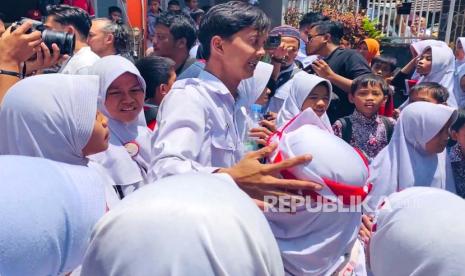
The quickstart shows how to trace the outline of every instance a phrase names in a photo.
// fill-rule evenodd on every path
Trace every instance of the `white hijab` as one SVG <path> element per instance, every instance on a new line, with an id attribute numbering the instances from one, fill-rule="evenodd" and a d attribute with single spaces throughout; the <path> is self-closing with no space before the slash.
<path id="1" fill-rule="evenodd" d="M 427 154 L 425 151 L 425 146 L 444 126 L 449 120 L 457 116 L 457 112 L 452 108 L 444 105 L 425 102 L 416 102 L 410 104 L 403 110 L 395 127 L 391 141 L 375 158 L 370 165 L 371 176 L 370 181 L 373 185 L 373 196 L 369 201 L 369 207 L 374 211 L 383 197 L 412 186 L 429 186 L 444 189 L 454 185 L 452 176 L 449 174 L 446 163 L 446 151 L 439 154 Z"/>
<path id="2" fill-rule="evenodd" d="M 419 79 L 419 83 L 426 82 L 435 82 L 440 84 L 446 88 L 449 93 L 449 97 L 447 101 L 447 104 L 452 107 L 457 107 L 457 102 L 455 94 L 455 83 L 454 79 L 455 69 L 455 58 L 452 51 L 449 47 L 427 46 L 423 52 L 431 48 L 432 54 L 432 65 L 431 72 L 427 75 L 423 76 Z"/>
<path id="3" fill-rule="evenodd" d="M 459 41 L 460 41 L 463 48 L 464 46 L 465 48 L 465 37 L 458 37 L 456 41 L 456 46 Z M 465 64 L 465 59 L 461 60 L 456 60 L 456 67 L 458 67 L 463 64 Z"/>
<path id="4" fill-rule="evenodd" d="M 117 185 L 131 185 L 142 182 L 147 183 L 152 180 L 151 170 L 150 172 L 152 155 L 153 134 L 146 126 L 143 109 L 141 111 L 138 118 L 129 123 L 124 123 L 113 118 L 106 108 L 105 103 L 107 91 L 113 81 L 123 74 L 129 72 L 137 77 L 144 91 L 147 88 L 144 80 L 135 66 L 130 61 L 123 57 L 113 55 L 102 58 L 95 63 L 92 69 L 92 74 L 100 76 L 100 88 L 99 93 L 98 108 L 104 115 L 108 117 L 108 123 L 111 135 L 109 147 L 107 151 L 91 156 L 91 159 L 103 165 L 107 170 Z M 125 146 L 128 142 L 132 145 L 138 145 L 138 153 L 132 157 Z"/>
<path id="5" fill-rule="evenodd" d="M 305 203 L 315 208 L 307 211 L 305 206 L 298 206 L 294 213 L 284 212 L 265 211 L 265 215 L 278 242 L 286 271 L 292 275 L 330 275 L 342 268 L 349 259 L 351 251 L 357 236 L 361 221 L 361 206 L 355 202 L 350 203 L 350 196 L 360 195 L 362 200 L 368 193 L 371 185 L 367 184 L 368 174 L 368 167 L 360 155 L 353 148 L 338 137 L 328 132 L 325 127 L 306 123 L 308 113 L 313 113 L 312 109 L 307 109 L 272 136 L 271 141 L 278 143 L 278 148 L 272 155 L 271 160 L 275 163 L 286 159 L 305 154 L 312 154 L 313 158 L 309 164 L 296 166 L 282 173 L 284 178 L 293 178 L 313 181 L 323 185 L 323 189 L 313 194 L 339 204 L 347 208 L 345 212 L 335 208 L 334 204 L 323 203 L 320 208 L 328 207 L 327 211 L 316 208 L 314 199 Z"/>
<path id="6" fill-rule="evenodd" d="M 126 197 L 119 206 L 112 210 L 97 224 L 92 235 L 92 239 L 83 264 L 81 275 L 206 275 L 284 275 L 280 253 L 266 219 L 250 198 L 238 188 L 229 176 L 221 174 L 190 173 L 161 179 L 153 184 L 145 186 Z"/>
<path id="7" fill-rule="evenodd" d="M 375 231 L 370 242 L 370 258 L 372 271 L 376 276 L 399 275 L 410 275 L 414 276 L 427 275 L 464 275 L 465 247 L 465 220 L 463 215 L 465 211 L 465 200 L 449 192 L 427 187 L 413 187 L 390 196 L 379 212 Z"/>
<path id="8" fill-rule="evenodd" d="M 42 158 L 21 156 L 0 156 L 0 177 L 1 181 L 0 206 L 0 242 L 1 246 L 0 255 L 0 275 L 64 275 L 80 265 L 90 240 L 92 229 L 97 221 L 105 212 L 105 201 L 102 180 L 94 170 L 84 166 L 66 164 Z"/>
<path id="9" fill-rule="evenodd" d="M 465 65 L 463 64 L 457 67 L 455 74 L 455 94 L 459 109 L 460 108 L 464 108 L 465 106 L 465 92 L 463 92 L 460 86 L 460 81 L 465 75 Z"/>
<path id="10" fill-rule="evenodd" d="M 0 133 L 2 133 L 0 141 L 0 154 L 24 155 L 42 157 L 71 164 L 87 165 L 88 160 L 83 155 L 82 150 L 90 139 L 94 126 L 97 110 L 96 106 L 98 93 L 98 78 L 94 76 L 84 76 L 57 74 L 50 74 L 31 77 L 22 80 L 9 89 L 3 101 L 0 113 Z"/>
<path id="11" fill-rule="evenodd" d="M 283 126 L 286 122 L 290 120 L 297 115 L 302 111 L 302 106 L 307 98 L 313 91 L 316 86 L 322 83 L 326 83 L 329 89 L 329 97 L 331 100 L 332 87 L 331 83 L 327 80 L 320 77 L 303 72 L 302 72 L 295 75 L 290 91 L 289 95 L 284 102 L 283 106 L 278 114 L 277 121 L 277 126 Z M 328 116 L 325 112 L 319 119 L 322 121 L 326 128 L 330 133 L 333 133 L 332 127 Z"/>
<path id="12" fill-rule="evenodd" d="M 411 48 L 413 48 L 417 54 L 418 56 L 422 54 L 426 47 L 432 46 L 443 47 L 448 47 L 448 45 L 443 41 L 436 40 L 430 39 L 426 39 L 428 40 L 423 40 L 412 43 L 411 44 Z M 415 70 L 412 76 L 412 79 L 416 80 L 420 79 L 421 76 L 418 74 L 416 70 Z"/>

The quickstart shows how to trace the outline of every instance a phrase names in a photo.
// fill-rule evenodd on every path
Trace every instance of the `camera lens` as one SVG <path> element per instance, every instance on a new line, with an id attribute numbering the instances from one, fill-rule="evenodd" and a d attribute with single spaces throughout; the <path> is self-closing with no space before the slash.
<path id="1" fill-rule="evenodd" d="M 42 39 L 47 46 L 50 50 L 51 51 L 53 51 L 52 44 L 55 43 L 60 49 L 60 54 L 63 55 L 65 54 L 72 55 L 74 51 L 75 45 L 75 38 L 74 34 L 70 34 L 65 32 L 57 32 L 49 30 L 44 30 L 42 33 Z"/>

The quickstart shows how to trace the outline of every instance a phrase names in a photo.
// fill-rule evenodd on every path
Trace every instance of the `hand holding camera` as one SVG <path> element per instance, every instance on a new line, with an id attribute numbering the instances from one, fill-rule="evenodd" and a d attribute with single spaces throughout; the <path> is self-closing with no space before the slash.
<path id="1" fill-rule="evenodd" d="M 14 29 L 10 27 L 7 33 L 6 31 L 0 39 L 0 64 L 2 65 L 2 69 L 7 69 L 3 67 L 8 65 L 12 65 L 18 70 L 20 63 L 27 60 L 35 53 L 35 49 L 39 46 L 42 41 L 41 37 L 41 33 L 36 31 L 30 32 L 32 26 L 32 22 L 26 21 L 24 24 Z"/>

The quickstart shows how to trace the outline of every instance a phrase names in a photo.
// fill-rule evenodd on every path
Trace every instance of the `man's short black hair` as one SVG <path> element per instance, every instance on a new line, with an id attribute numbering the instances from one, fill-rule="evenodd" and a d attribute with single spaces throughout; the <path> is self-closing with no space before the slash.
<path id="1" fill-rule="evenodd" d="M 366 88 L 369 86 L 373 86 L 377 85 L 380 86 L 384 96 L 386 96 L 390 94 L 390 90 L 389 86 L 386 81 L 382 77 L 372 74 L 366 74 L 360 76 L 353 80 L 351 87 L 351 94 L 354 95 L 359 88 Z"/>
<path id="2" fill-rule="evenodd" d="M 53 5 L 48 8 L 48 16 L 53 16 L 53 20 L 63 25 L 70 25 L 74 27 L 81 35 L 83 39 L 87 39 L 91 26 L 91 20 L 87 12 L 80 8 L 67 5 Z"/>
<path id="3" fill-rule="evenodd" d="M 192 47 L 196 40 L 197 39 L 196 34 L 195 23 L 192 18 L 184 14 L 174 13 L 167 12 L 162 15 L 158 19 L 156 24 L 165 26 L 169 28 L 171 34 L 174 38 L 176 40 L 183 38 L 186 38 L 186 43 L 188 50 Z"/>
<path id="4" fill-rule="evenodd" d="M 211 51 L 210 47 L 211 39 L 215 36 L 219 36 L 225 39 L 229 38 L 240 31 L 248 27 L 252 27 L 260 32 L 265 32 L 269 30 L 271 23 L 267 15 L 259 8 L 244 2 L 236 1 L 232 1 L 214 6 L 207 12 L 199 26 L 199 40 L 203 47 L 203 55 L 207 60 L 210 56 Z"/>
<path id="5" fill-rule="evenodd" d="M 391 67 L 390 68 L 391 73 L 394 72 L 397 67 L 397 60 L 396 58 L 383 55 L 381 55 L 373 58 L 372 63 L 371 61 L 372 66 L 376 63 L 387 64 Z"/>
<path id="6" fill-rule="evenodd" d="M 302 29 L 315 23 L 321 21 L 325 21 L 330 20 L 328 16 L 324 16 L 322 13 L 318 12 L 309 12 L 303 16 L 299 23 L 299 28 Z"/>
<path id="7" fill-rule="evenodd" d="M 414 93 L 418 92 L 422 90 L 427 90 L 430 95 L 440 104 L 445 104 L 447 101 L 449 97 L 449 93 L 447 89 L 448 88 L 446 88 L 440 84 L 435 82 L 423 82 L 418 84 L 417 84 L 411 88 L 410 93 Z"/>
<path id="8" fill-rule="evenodd" d="M 108 15 L 110 15 L 114 12 L 120 12 L 118 13 L 122 14 L 122 10 L 119 7 L 115 6 L 110 6 L 108 9 Z"/>
<path id="9" fill-rule="evenodd" d="M 339 45 L 340 41 L 344 34 L 343 27 L 342 23 L 331 21 L 327 20 L 329 21 L 322 21 L 311 24 L 311 28 L 316 28 L 316 31 L 320 34 L 330 34 L 331 36 L 331 40 L 335 45 Z"/>
<path id="10" fill-rule="evenodd" d="M 138 60 L 135 64 L 141 75 L 146 83 L 146 99 L 155 97 L 155 90 L 162 84 L 167 84 L 170 77 L 170 73 L 174 70 L 175 62 L 168 58 L 157 56 L 148 56 Z"/>
<path id="11" fill-rule="evenodd" d="M 180 2 L 177 0 L 171 0 L 168 2 L 168 6 L 175 5 L 180 6 Z"/>

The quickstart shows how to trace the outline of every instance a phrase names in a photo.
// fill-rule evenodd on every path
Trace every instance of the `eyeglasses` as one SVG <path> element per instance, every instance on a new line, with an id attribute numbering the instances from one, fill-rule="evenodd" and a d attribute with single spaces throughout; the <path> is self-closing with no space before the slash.
<path id="1" fill-rule="evenodd" d="M 318 36 L 321 36 L 326 34 L 318 34 L 314 36 L 313 36 L 309 34 L 307 37 L 309 42 L 314 38 Z"/>

